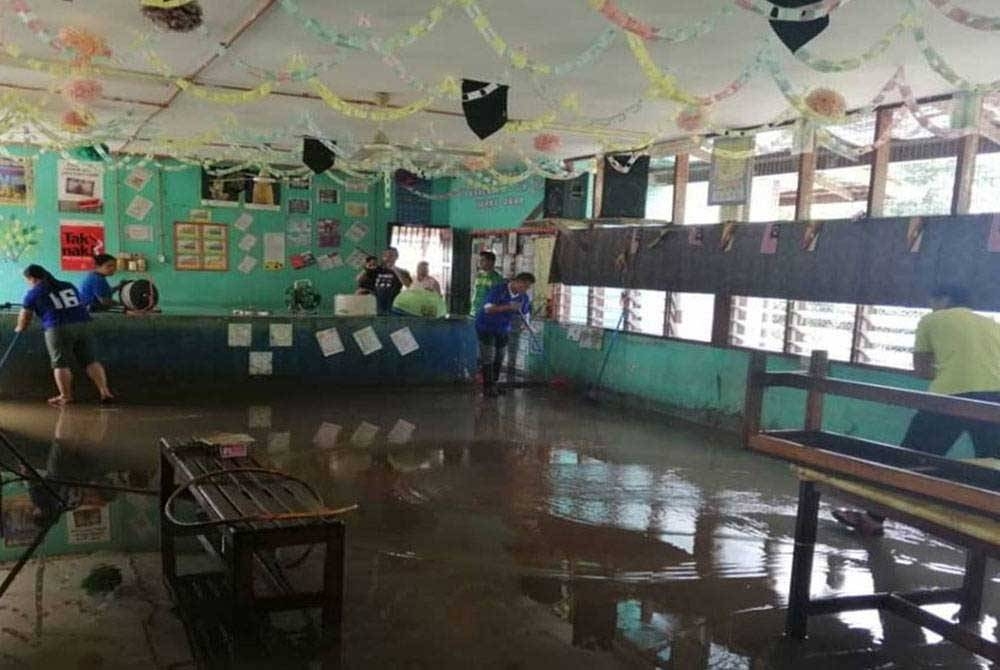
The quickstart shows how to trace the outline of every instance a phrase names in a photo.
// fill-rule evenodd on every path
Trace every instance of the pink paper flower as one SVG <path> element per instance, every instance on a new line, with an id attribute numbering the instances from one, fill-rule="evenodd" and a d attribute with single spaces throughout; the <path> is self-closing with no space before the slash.
<path id="1" fill-rule="evenodd" d="M 548 153 L 557 150 L 561 144 L 561 139 L 558 135 L 551 133 L 541 133 L 534 138 L 533 143 L 534 148 L 538 151 Z"/>
<path id="2" fill-rule="evenodd" d="M 92 115 L 86 112 L 82 112 L 75 110 L 69 110 L 62 115 L 61 119 L 61 123 L 64 129 L 70 132 L 74 132 L 78 133 L 87 130 L 93 123 L 94 119 Z"/>
<path id="3" fill-rule="evenodd" d="M 101 82 L 93 79 L 74 79 L 64 85 L 61 92 L 65 99 L 72 104 L 82 105 L 89 104 L 99 99 L 103 93 L 103 86 Z"/>
<path id="4" fill-rule="evenodd" d="M 84 28 L 72 27 L 63 27 L 59 32 L 58 39 L 64 46 L 73 50 L 77 56 L 73 64 L 88 64 L 94 57 L 110 57 L 112 53 L 104 38 L 95 34 Z"/>
<path id="5" fill-rule="evenodd" d="M 811 91 L 806 97 L 804 102 L 807 108 L 814 113 L 819 116 L 827 118 L 837 118 L 843 116 L 846 111 L 846 102 L 843 96 L 837 91 L 827 88 L 818 88 Z"/>
<path id="6" fill-rule="evenodd" d="M 704 129 L 707 124 L 707 108 L 703 106 L 688 106 L 681 110 L 676 117 L 676 123 L 679 129 L 688 133 L 695 133 Z"/>

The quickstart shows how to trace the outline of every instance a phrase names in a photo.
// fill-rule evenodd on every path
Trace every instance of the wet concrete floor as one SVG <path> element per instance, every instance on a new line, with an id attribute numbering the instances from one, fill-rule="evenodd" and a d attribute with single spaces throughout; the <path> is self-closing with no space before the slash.
<path id="1" fill-rule="evenodd" d="M 0 426 L 49 477 L 152 490 L 157 485 L 157 438 L 194 436 L 216 430 L 247 432 L 257 438 L 256 457 L 311 482 L 331 507 L 358 502 L 359 510 L 348 517 L 347 597 L 343 649 L 266 667 L 429 668 L 668 668 L 672 669 L 987 668 L 983 660 L 891 614 L 866 611 L 812 618 L 807 642 L 782 640 L 796 506 L 796 483 L 786 465 L 741 451 L 734 436 L 655 415 L 587 404 L 574 395 L 524 390 L 487 402 L 466 391 L 400 389 L 392 395 L 368 390 L 244 402 L 221 399 L 107 409 L 84 405 L 57 410 L 37 403 L 0 403 Z M 182 629 L 160 580 L 155 497 L 63 486 L 79 506 L 50 530 L 40 550 L 0 602 L 0 667 L 91 668 L 194 668 Z M 864 593 L 877 589 L 958 586 L 965 560 L 962 551 L 903 525 L 890 524 L 883 539 L 862 540 L 837 527 L 824 500 L 813 579 L 813 595 Z M 33 534 L 36 508 L 16 482 L 4 488 L 1 577 Z M 94 566 L 107 563 L 122 568 L 123 584 L 109 596 L 87 596 L 79 582 Z M 1000 573 L 991 561 L 982 632 L 995 639 L 1000 608 Z M 297 571 L 318 571 L 315 561 L 304 561 Z"/>

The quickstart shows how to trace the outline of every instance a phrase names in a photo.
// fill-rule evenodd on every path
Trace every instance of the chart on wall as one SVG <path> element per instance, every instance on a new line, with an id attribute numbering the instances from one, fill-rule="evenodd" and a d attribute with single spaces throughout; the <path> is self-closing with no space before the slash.
<path id="1" fill-rule="evenodd" d="M 105 234 L 103 222 L 94 221 L 61 220 L 60 225 L 60 266 L 62 270 L 71 271 L 85 271 L 93 269 L 94 265 L 93 256 L 105 252 Z"/>
<path id="2" fill-rule="evenodd" d="M 11 158 L 0 158 L 0 204 L 27 206 L 31 200 L 32 182 L 31 159 L 13 157 Z"/>
<path id="3" fill-rule="evenodd" d="M 228 271 L 228 230 L 226 225 L 197 222 L 174 222 L 175 256 L 174 269 L 185 271 Z"/>
<path id="4" fill-rule="evenodd" d="M 58 211 L 65 212 L 93 213 L 98 214 L 103 213 L 103 184 L 104 170 L 102 165 L 61 160 L 58 164 L 57 187 Z"/>

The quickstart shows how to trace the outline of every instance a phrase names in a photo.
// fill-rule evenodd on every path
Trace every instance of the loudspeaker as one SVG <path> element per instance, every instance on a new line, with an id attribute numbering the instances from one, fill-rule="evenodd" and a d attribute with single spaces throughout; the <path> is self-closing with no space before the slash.
<path id="1" fill-rule="evenodd" d="M 334 165 L 335 155 L 323 142 L 315 138 L 305 137 L 303 147 L 302 162 L 316 174 L 320 174 L 328 170 Z M 327 141 L 326 144 L 335 144 L 335 142 Z"/>
<path id="2" fill-rule="evenodd" d="M 603 181 L 601 218 L 644 218 L 648 182 L 649 156 L 638 157 L 625 155 L 614 156 L 615 164 L 610 163 L 610 157 L 605 157 Z"/>
<path id="3" fill-rule="evenodd" d="M 545 179 L 545 195 L 543 211 L 543 217 L 550 218 L 584 219 L 586 215 L 586 202 L 589 174 L 584 174 L 571 180 Z"/>

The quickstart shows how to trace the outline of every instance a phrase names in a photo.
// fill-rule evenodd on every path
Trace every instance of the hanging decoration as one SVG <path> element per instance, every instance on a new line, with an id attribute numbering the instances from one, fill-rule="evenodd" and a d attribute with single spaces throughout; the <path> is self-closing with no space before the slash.
<path id="1" fill-rule="evenodd" d="M 805 97 L 804 102 L 807 108 L 818 117 L 833 121 L 843 119 L 846 113 L 846 101 L 841 93 L 829 88 L 822 87 L 814 89 Z"/>
<path id="2" fill-rule="evenodd" d="M 69 26 L 61 29 L 58 35 L 59 43 L 71 50 L 75 56 L 72 64 L 76 67 L 88 67 L 93 59 L 100 57 L 108 58 L 113 54 L 104 38 L 93 33 L 86 28 Z"/>
<path id="3" fill-rule="evenodd" d="M 798 17 L 794 20 L 773 19 L 768 22 L 774 32 L 785 46 L 793 53 L 797 51 L 823 32 L 829 25 L 830 21 L 829 16 L 824 14 L 814 18 L 805 18 L 806 16 L 813 17 L 817 15 L 810 10 L 800 10 Z M 815 0 L 775 0 L 771 3 L 779 8 L 793 9 L 807 6 L 815 6 Z"/>
<path id="4" fill-rule="evenodd" d="M 1000 16 L 994 17 L 978 14 L 957 6 L 950 0 L 928 0 L 930 4 L 937 8 L 940 12 L 953 21 L 968 28 L 984 31 L 1000 31 Z"/>
<path id="5" fill-rule="evenodd" d="M 551 133 L 542 133 L 535 136 L 533 140 L 533 145 L 536 150 L 545 153 L 550 153 L 558 150 L 561 144 L 561 139 L 558 135 Z"/>
<path id="6" fill-rule="evenodd" d="M 372 108 L 368 106 L 349 103 L 338 96 L 330 89 L 316 78 L 312 78 L 307 82 L 313 90 L 328 106 L 346 116 L 380 122 L 396 121 L 412 115 L 425 109 L 434 103 L 437 98 L 457 97 L 460 91 L 457 81 L 453 78 L 447 77 L 437 87 L 432 95 L 409 104 L 398 108 Z"/>
<path id="7" fill-rule="evenodd" d="M 702 105 L 690 105 L 682 108 L 676 118 L 676 124 L 679 129 L 687 133 L 692 134 L 702 131 L 706 128 L 708 119 L 708 108 Z"/>
<path id="8" fill-rule="evenodd" d="M 656 39 L 659 30 L 646 22 L 640 20 L 623 10 L 612 0 L 591 0 L 592 6 L 607 19 L 621 28 L 645 40 Z"/>
<path id="9" fill-rule="evenodd" d="M 66 101 L 74 105 L 86 105 L 97 101 L 103 94 L 103 86 L 101 82 L 93 79 L 85 78 L 79 78 L 68 81 L 61 89 L 61 92 Z"/>
<path id="10" fill-rule="evenodd" d="M 843 72 L 855 70 L 882 56 L 900 36 L 918 25 L 918 18 L 912 5 L 894 25 L 890 27 L 878 41 L 857 56 L 838 60 L 832 60 L 819 57 L 815 55 L 808 49 L 804 47 L 794 52 L 795 57 L 813 70 L 826 73 Z"/>
<path id="11" fill-rule="evenodd" d="M 144 15 L 157 26 L 171 32 L 189 32 L 201 26 L 203 21 L 201 5 L 195 0 L 141 0 L 141 10 Z"/>
<path id="12" fill-rule="evenodd" d="M 697 98 L 679 88 L 674 76 L 663 73 L 652 60 L 643 39 L 630 32 L 626 37 L 633 56 L 650 83 L 650 94 L 655 97 L 661 98 L 689 105 L 698 103 Z"/>
<path id="13" fill-rule="evenodd" d="M 508 86 L 494 83 L 462 79 L 462 106 L 467 124 L 474 134 L 481 139 L 488 137 L 504 127 L 508 121 L 507 104 Z"/>
<path id="14" fill-rule="evenodd" d="M 95 120 L 94 116 L 89 112 L 73 109 L 63 113 L 61 120 L 63 129 L 69 132 L 76 133 L 81 133 L 89 129 L 93 124 Z"/>
<path id="15" fill-rule="evenodd" d="M 25 27 L 29 29 L 35 37 L 52 48 L 57 51 L 62 51 L 64 47 L 56 35 L 51 33 L 33 11 L 25 0 L 12 0 L 10 6 Z"/>

